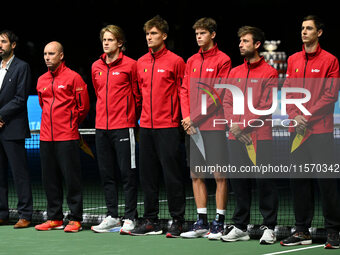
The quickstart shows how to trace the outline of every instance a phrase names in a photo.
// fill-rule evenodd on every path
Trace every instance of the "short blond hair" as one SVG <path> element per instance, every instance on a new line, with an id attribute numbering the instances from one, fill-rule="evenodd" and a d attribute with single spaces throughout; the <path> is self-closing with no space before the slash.
<path id="1" fill-rule="evenodd" d="M 123 29 L 118 26 L 114 25 L 107 25 L 107 26 L 101 29 L 100 34 L 100 38 L 101 42 L 103 41 L 103 37 L 105 32 L 109 32 L 113 34 L 117 40 L 118 42 L 122 43 L 122 47 L 120 48 L 124 49 L 125 39 L 125 35 Z"/>

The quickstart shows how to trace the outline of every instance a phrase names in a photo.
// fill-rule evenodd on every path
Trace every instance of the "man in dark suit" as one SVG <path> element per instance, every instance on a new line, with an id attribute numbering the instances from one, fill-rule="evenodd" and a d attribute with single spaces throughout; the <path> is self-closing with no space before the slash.
<path id="1" fill-rule="evenodd" d="M 29 226 L 31 221 L 33 209 L 32 193 L 31 188 L 25 148 L 25 139 L 30 137 L 27 112 L 27 100 L 31 82 L 30 68 L 28 64 L 14 56 L 14 51 L 18 38 L 12 31 L 5 30 L 0 32 L 0 56 L 2 59 L 0 69 L 0 225 L 7 224 L 9 216 L 8 199 L 8 184 L 7 180 L 8 168 L 8 162 L 11 169 L 18 198 L 17 211 L 18 209 L 19 220 L 14 226 L 14 228 L 24 228 Z"/>

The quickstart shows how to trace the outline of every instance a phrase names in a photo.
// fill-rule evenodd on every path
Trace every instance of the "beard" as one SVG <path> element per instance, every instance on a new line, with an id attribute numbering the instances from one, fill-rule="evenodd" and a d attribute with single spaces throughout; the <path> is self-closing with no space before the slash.
<path id="1" fill-rule="evenodd" d="M 250 59 L 254 57 L 255 55 L 255 51 L 243 51 L 245 52 L 241 52 L 241 56 L 242 56 L 247 59 Z"/>
<path id="2" fill-rule="evenodd" d="M 6 59 L 7 58 L 11 55 L 11 51 L 8 51 L 1 49 L 0 56 L 2 59 Z"/>

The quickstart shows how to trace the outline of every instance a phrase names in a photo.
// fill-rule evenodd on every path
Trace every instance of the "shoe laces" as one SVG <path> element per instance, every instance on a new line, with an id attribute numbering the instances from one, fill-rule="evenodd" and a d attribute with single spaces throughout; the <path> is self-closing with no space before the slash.
<path id="1" fill-rule="evenodd" d="M 204 224 L 202 219 L 201 219 L 199 220 L 198 220 L 192 225 L 191 230 L 195 231 L 196 230 L 201 229 L 205 229 L 203 228 L 207 226 L 205 225 Z"/>
<path id="2" fill-rule="evenodd" d="M 263 225 L 261 227 L 260 225 L 260 230 L 265 231 L 263 230 L 269 229 L 267 226 Z"/>
<path id="3" fill-rule="evenodd" d="M 224 224 L 220 222 L 214 220 L 210 225 L 210 232 L 213 233 L 223 232 L 224 228 Z"/>
<path id="4" fill-rule="evenodd" d="M 339 240 L 339 234 L 335 232 L 333 233 L 329 233 L 327 234 L 327 238 L 329 238 L 331 240 Z"/>
<path id="5" fill-rule="evenodd" d="M 80 226 L 80 223 L 77 221 L 69 221 L 68 225 L 75 225 Z"/>

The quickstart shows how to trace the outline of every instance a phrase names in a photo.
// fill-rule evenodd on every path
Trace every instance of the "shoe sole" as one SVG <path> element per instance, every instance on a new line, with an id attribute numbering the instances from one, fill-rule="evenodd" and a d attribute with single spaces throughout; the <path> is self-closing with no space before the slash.
<path id="1" fill-rule="evenodd" d="M 137 233 L 131 233 L 130 231 L 130 235 L 135 236 L 139 236 L 154 235 L 160 235 L 164 232 L 161 230 L 159 231 L 154 231 L 141 234 Z"/>
<path id="2" fill-rule="evenodd" d="M 76 233 L 82 230 L 82 228 L 75 230 L 65 230 L 67 231 L 64 230 L 65 233 Z"/>
<path id="3" fill-rule="evenodd" d="M 221 238 L 222 241 L 227 242 L 231 242 L 242 241 L 246 241 L 250 240 L 250 238 L 248 235 L 247 237 L 243 237 L 234 239 L 226 239 L 222 237 Z"/>
<path id="4" fill-rule="evenodd" d="M 304 240 L 306 241 L 301 241 L 299 242 L 286 244 L 282 242 L 279 243 L 283 246 L 289 246 L 304 245 L 310 245 L 312 244 L 312 240 Z"/>
<path id="5" fill-rule="evenodd" d="M 99 229 L 96 229 L 92 227 L 91 226 L 91 230 L 97 233 L 106 233 L 115 232 L 119 232 L 121 229 L 121 227 L 116 227 L 109 229 L 101 229 L 103 230 Z"/>
<path id="6" fill-rule="evenodd" d="M 181 236 L 179 235 L 177 236 L 170 233 L 167 233 L 166 236 L 166 238 L 178 238 Z"/>
<path id="7" fill-rule="evenodd" d="M 219 236 L 213 237 L 208 236 L 208 240 L 212 240 L 213 241 L 217 240 L 221 240 L 221 236 L 217 237 Z"/>
<path id="8" fill-rule="evenodd" d="M 331 244 L 327 244 L 323 247 L 326 249 L 339 249 L 340 247 L 340 246 L 332 246 Z"/>
<path id="9" fill-rule="evenodd" d="M 202 237 L 207 238 L 209 233 L 208 231 L 206 232 L 202 232 L 202 233 L 191 231 L 195 233 L 195 236 L 194 234 L 192 235 L 186 235 L 187 232 L 181 234 L 180 237 L 189 239 L 200 238 Z"/>
<path id="10" fill-rule="evenodd" d="M 57 230 L 61 230 L 65 228 L 64 226 L 59 226 L 61 227 L 56 227 L 45 229 L 40 229 L 34 228 L 39 231 L 44 231 Z"/>
<path id="11" fill-rule="evenodd" d="M 130 235 L 131 233 L 131 231 L 122 230 L 121 228 L 120 233 L 122 235 Z"/>
<path id="12" fill-rule="evenodd" d="M 262 240 L 261 239 L 260 244 L 265 245 L 270 245 L 275 243 L 276 241 L 277 240 L 270 241 Z"/>

